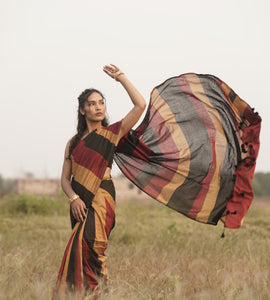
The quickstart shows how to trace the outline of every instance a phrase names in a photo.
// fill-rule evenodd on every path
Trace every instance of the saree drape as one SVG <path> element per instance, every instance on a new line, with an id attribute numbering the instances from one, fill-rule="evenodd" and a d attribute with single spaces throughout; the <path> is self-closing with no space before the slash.
<path id="1" fill-rule="evenodd" d="M 120 141 L 114 158 L 122 173 L 142 190 L 158 201 L 194 220 L 204 223 L 216 225 L 221 218 L 225 223 L 225 227 L 234 228 L 240 227 L 243 219 L 253 199 L 252 183 L 257 155 L 259 150 L 259 137 L 261 121 L 260 116 L 227 85 L 215 76 L 187 73 L 167 80 L 152 90 L 150 101 L 146 115 L 140 126 Z"/>
<path id="2" fill-rule="evenodd" d="M 72 292 L 79 299 L 86 289 L 95 289 L 98 284 L 98 277 L 107 278 L 105 250 L 107 246 L 107 240 L 114 223 L 114 188 L 111 180 L 102 180 L 106 169 L 113 156 L 122 173 L 142 190 L 161 203 L 199 222 L 216 225 L 221 218 L 225 223 L 225 227 L 234 228 L 240 227 L 244 217 L 253 199 L 252 183 L 259 147 L 259 137 L 261 122 L 261 117 L 227 85 L 215 76 L 187 73 L 170 79 L 153 89 L 146 115 L 139 127 L 121 139 L 116 150 L 115 145 L 120 128 L 121 121 L 110 126 L 91 133 L 76 146 L 72 153 L 72 188 L 87 205 L 87 216 L 84 222 L 75 222 L 71 215 L 73 231 L 67 246 L 60 269 L 53 299 L 64 299 L 67 293 Z"/>
<path id="3" fill-rule="evenodd" d="M 71 221 L 73 230 L 65 251 L 59 273 L 54 294 L 52 299 L 66 299 L 66 297 L 73 297 L 76 299 L 83 299 L 87 290 L 93 290 L 98 286 L 100 278 L 104 281 L 108 278 L 105 252 L 107 245 L 109 235 L 114 225 L 115 215 L 115 192 L 113 183 L 110 178 L 104 178 L 104 174 L 107 167 L 113 158 L 115 149 L 115 145 L 121 125 L 121 121 L 111 125 L 92 132 L 79 142 L 72 152 L 71 156 L 73 177 L 71 184 L 74 191 L 83 200 L 87 207 L 86 216 L 83 222 L 76 222 L 71 212 Z"/>

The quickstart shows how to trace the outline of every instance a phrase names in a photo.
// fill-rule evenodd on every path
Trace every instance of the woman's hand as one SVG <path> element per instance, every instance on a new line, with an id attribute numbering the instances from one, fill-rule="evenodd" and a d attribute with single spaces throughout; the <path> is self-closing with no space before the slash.
<path id="1" fill-rule="evenodd" d="M 111 77 L 117 81 L 119 81 L 119 77 L 124 75 L 124 73 L 116 66 L 112 64 L 108 65 L 107 65 L 103 67 L 103 71 Z"/>
<path id="2" fill-rule="evenodd" d="M 107 65 L 103 67 L 104 72 L 116 80 L 120 82 L 127 92 L 130 98 L 134 105 L 134 106 L 128 114 L 122 119 L 121 126 L 116 143 L 116 145 L 117 145 L 119 141 L 123 136 L 129 132 L 132 127 L 136 124 L 143 112 L 146 106 L 146 104 L 144 98 L 118 67 L 112 64 L 111 65 Z"/>
<path id="3" fill-rule="evenodd" d="M 71 210 L 76 221 L 80 222 L 81 220 L 83 223 L 85 216 L 86 218 L 86 213 L 85 213 L 87 209 L 85 203 L 79 198 L 75 200 L 70 204 L 70 206 Z"/>

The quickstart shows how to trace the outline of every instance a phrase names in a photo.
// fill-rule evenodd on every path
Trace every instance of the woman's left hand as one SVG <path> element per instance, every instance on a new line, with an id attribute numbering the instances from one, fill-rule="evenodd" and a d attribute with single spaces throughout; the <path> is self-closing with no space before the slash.
<path id="1" fill-rule="evenodd" d="M 103 67 L 103 71 L 111 77 L 115 79 L 116 81 L 120 81 L 119 80 L 120 75 L 124 75 L 124 73 L 116 66 L 112 64 L 108 65 L 106 65 Z"/>

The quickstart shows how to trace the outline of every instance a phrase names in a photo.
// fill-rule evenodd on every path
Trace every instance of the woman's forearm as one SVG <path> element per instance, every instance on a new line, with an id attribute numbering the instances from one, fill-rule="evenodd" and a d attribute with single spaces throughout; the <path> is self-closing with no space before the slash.
<path id="1" fill-rule="evenodd" d="M 129 80 L 125 75 L 126 74 L 122 74 L 118 76 L 117 81 L 119 81 L 125 89 L 127 92 L 129 96 L 135 107 L 137 107 L 143 111 L 145 108 L 146 104 L 145 100 L 138 90 L 135 87 Z"/>
<path id="2" fill-rule="evenodd" d="M 137 122 L 141 116 L 146 106 L 146 103 L 143 97 L 140 93 L 135 87 L 128 79 L 122 71 L 116 66 L 112 64 L 110 65 L 106 65 L 103 69 L 105 73 L 106 73 L 117 81 L 120 82 L 127 92 L 130 98 L 134 105 L 134 106 L 129 112 L 122 120 L 121 128 L 118 135 L 118 140 L 116 144 L 117 144 L 120 139 L 121 138 L 130 131 L 130 130 Z"/>
<path id="3" fill-rule="evenodd" d="M 67 178 L 62 178 L 61 181 L 61 186 L 64 192 L 67 196 L 69 198 L 70 198 L 76 194 L 72 188 L 71 185 L 70 180 L 66 179 Z"/>

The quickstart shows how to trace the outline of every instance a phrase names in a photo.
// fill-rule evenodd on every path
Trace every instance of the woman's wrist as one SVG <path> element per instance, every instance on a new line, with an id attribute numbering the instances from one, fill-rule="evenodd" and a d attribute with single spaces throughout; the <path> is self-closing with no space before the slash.
<path id="1" fill-rule="evenodd" d="M 124 73 L 123 72 L 119 70 L 119 71 L 115 73 L 114 78 L 116 81 L 120 82 L 122 78 L 123 79 L 125 77 L 126 77 Z"/>
<path id="2" fill-rule="evenodd" d="M 116 81 L 120 83 L 124 86 L 127 84 L 128 84 L 129 81 L 126 75 L 124 73 L 120 75 L 119 75 L 116 80 Z"/>
<path id="3" fill-rule="evenodd" d="M 80 198 L 79 195 L 75 194 L 69 198 L 69 200 L 70 204 L 76 200 Z"/>

